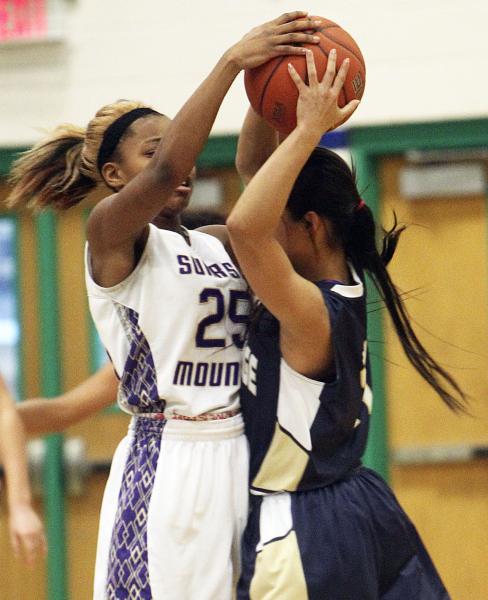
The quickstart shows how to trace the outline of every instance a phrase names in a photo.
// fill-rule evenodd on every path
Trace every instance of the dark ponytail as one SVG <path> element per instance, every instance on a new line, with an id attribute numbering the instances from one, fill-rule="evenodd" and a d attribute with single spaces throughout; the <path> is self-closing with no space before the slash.
<path id="1" fill-rule="evenodd" d="M 390 315 L 397 335 L 404 351 L 409 361 L 428 384 L 434 389 L 448 407 L 455 412 L 465 411 L 465 395 L 453 377 L 432 358 L 418 338 L 411 325 L 408 313 L 394 284 L 386 268 L 393 256 L 401 234 L 405 230 L 404 226 L 398 227 L 396 217 L 392 228 L 384 233 L 381 254 L 376 249 L 376 235 L 374 218 L 370 208 L 365 205 L 355 212 L 352 224 L 352 232 L 351 241 L 347 249 L 354 263 L 367 272 L 374 284 Z M 458 397 L 454 396 L 449 389 L 454 390 Z"/>
<path id="2" fill-rule="evenodd" d="M 411 326 L 409 316 L 399 293 L 391 279 L 386 268 L 393 256 L 400 236 L 406 227 L 397 225 L 396 217 L 392 229 L 383 232 L 381 251 L 378 251 L 376 224 L 371 209 L 361 200 L 355 181 L 355 176 L 347 164 L 335 152 L 322 148 L 316 148 L 300 173 L 291 193 L 287 206 L 289 212 L 294 219 L 299 220 L 309 211 L 314 211 L 326 218 L 333 226 L 333 242 L 341 245 L 350 261 L 362 271 L 366 271 L 374 284 L 390 315 L 398 338 L 408 359 L 425 381 L 431 386 L 450 409 L 457 412 L 465 411 L 466 396 L 452 376 L 439 365 L 425 349 Z"/>

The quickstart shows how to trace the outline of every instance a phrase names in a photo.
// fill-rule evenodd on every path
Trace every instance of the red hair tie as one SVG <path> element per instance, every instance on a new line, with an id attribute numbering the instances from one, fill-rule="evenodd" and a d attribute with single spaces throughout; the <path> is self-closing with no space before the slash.
<path id="1" fill-rule="evenodd" d="M 360 201 L 356 207 L 355 208 L 356 211 L 358 211 L 362 209 L 365 205 L 365 204 L 364 200 L 360 199 Z"/>

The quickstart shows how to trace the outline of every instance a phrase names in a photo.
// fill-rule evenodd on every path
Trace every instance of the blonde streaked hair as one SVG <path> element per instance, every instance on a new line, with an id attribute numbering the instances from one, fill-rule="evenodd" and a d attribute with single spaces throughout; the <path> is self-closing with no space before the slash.
<path id="1" fill-rule="evenodd" d="M 26 152 L 22 153 L 13 165 L 7 181 L 13 187 L 6 200 L 7 206 L 11 208 L 25 206 L 40 209 L 50 206 L 57 210 L 68 209 L 82 200 L 103 181 L 97 166 L 98 153 L 106 130 L 115 121 L 125 114 L 137 108 L 144 108 L 148 106 L 136 101 L 121 100 L 100 108 L 86 128 L 68 124 L 60 125 Z"/>

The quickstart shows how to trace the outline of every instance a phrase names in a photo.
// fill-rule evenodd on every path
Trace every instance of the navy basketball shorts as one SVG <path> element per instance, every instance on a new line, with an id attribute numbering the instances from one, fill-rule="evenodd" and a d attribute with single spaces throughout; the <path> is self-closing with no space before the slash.
<path id="1" fill-rule="evenodd" d="M 449 600 L 449 596 L 426 550 L 413 525 L 398 503 L 390 488 L 376 473 L 366 468 L 361 468 L 348 477 L 331 485 L 309 491 L 258 496 L 252 496 L 250 517 L 243 537 L 242 550 L 242 571 L 237 594 L 239 600 Z"/>

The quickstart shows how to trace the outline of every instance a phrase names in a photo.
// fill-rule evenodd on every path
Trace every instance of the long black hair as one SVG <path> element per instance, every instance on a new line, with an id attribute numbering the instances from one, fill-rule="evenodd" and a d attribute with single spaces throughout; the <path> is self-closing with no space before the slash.
<path id="1" fill-rule="evenodd" d="M 450 374 L 437 363 L 419 340 L 411 325 L 408 313 L 394 284 L 390 277 L 386 268 L 394 253 L 404 226 L 399 227 L 396 220 L 390 230 L 384 232 L 380 251 L 377 247 L 377 228 L 372 211 L 362 200 L 358 191 L 354 173 L 339 155 L 325 148 L 316 148 L 298 176 L 287 203 L 287 209 L 294 220 L 301 220 L 308 211 L 313 211 L 327 219 L 332 227 L 332 243 L 340 245 L 353 265 L 361 271 L 367 272 L 379 293 L 391 317 L 396 332 L 407 358 L 422 377 L 437 393 L 448 407 L 454 411 L 465 411 L 465 394 Z"/>

